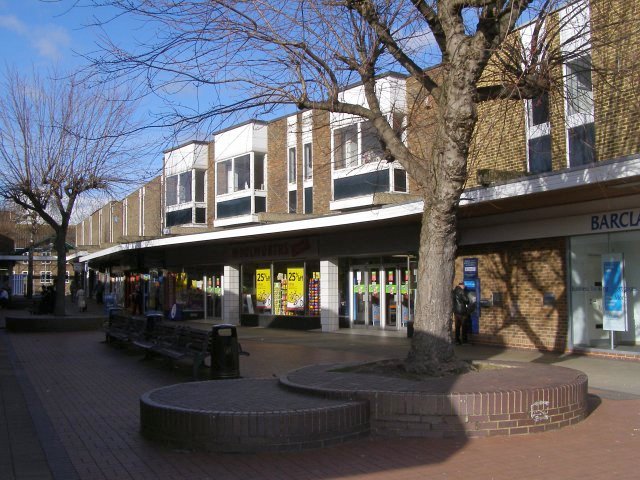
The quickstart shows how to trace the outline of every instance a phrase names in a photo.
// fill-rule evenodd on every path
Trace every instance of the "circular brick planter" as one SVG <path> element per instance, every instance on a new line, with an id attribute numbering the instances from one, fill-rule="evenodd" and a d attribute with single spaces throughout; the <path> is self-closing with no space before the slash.
<path id="1" fill-rule="evenodd" d="M 465 436 L 472 437 L 525 434 L 556 429 L 579 422 L 586 416 L 588 380 L 585 374 L 576 370 L 543 364 L 492 362 L 492 366 L 475 373 L 418 381 L 386 376 L 335 371 L 341 366 L 310 366 L 291 372 L 279 380 L 289 388 L 334 398 L 365 400 L 370 403 L 371 433 L 388 436 L 445 437 Z"/>
<path id="2" fill-rule="evenodd" d="M 169 386 L 145 393 L 140 400 L 141 431 L 144 437 L 176 447 L 202 451 L 243 452 L 295 450 L 326 446 L 369 434 L 369 411 L 367 402 L 324 398 L 288 391 L 280 387 L 277 380 L 237 379 L 187 383 Z"/>

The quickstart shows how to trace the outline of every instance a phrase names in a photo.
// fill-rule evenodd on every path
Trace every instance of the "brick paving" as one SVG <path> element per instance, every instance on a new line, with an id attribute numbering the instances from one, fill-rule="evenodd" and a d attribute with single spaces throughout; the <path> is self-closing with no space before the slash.
<path id="1" fill-rule="evenodd" d="M 167 370 L 160 362 L 141 361 L 141 355 L 133 355 L 102 343 L 103 336 L 97 332 L 11 334 L 0 331 L 0 348 L 7 352 L 0 356 L 2 399 L 0 478 L 5 479 L 174 479 L 413 479 L 436 478 L 459 479 L 523 479 L 552 478 L 565 479 L 638 478 L 637 453 L 640 449 L 640 398 L 628 394 L 597 390 L 590 398 L 591 414 L 585 421 L 561 430 L 525 436 L 451 440 L 370 438 L 332 447 L 293 453 L 236 454 L 194 453 L 166 448 L 144 440 L 139 433 L 139 397 L 149 390 L 189 380 L 190 369 Z M 270 378 L 307 364 L 359 361 L 397 354 L 407 348 L 402 339 L 357 338 L 347 335 L 341 337 L 314 333 L 278 336 L 277 332 L 264 333 L 255 329 L 243 329 L 240 333 L 241 344 L 252 356 L 241 358 L 241 372 L 244 377 Z M 15 446 L 31 451 L 33 460 L 29 471 L 19 469 L 14 458 L 9 467 L 6 450 Z M 21 403 L 13 398 L 20 387 L 32 420 L 10 409 Z M 639 371 L 624 365 L 631 376 L 622 382 L 634 384 L 640 378 Z M 612 361 L 591 359 L 601 368 L 603 364 L 615 369 L 618 364 Z M 9 425 L 19 421 L 22 426 Z"/>

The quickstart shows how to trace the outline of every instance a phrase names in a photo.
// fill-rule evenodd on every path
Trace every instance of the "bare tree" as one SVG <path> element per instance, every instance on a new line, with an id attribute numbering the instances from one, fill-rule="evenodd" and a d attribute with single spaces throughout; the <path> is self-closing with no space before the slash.
<path id="1" fill-rule="evenodd" d="M 209 107 L 192 115 L 182 110 L 182 121 L 189 123 L 249 110 L 253 114 L 267 114 L 282 104 L 359 116 L 372 123 L 388 161 L 398 161 L 416 182 L 424 201 L 419 257 L 419 295 L 414 324 L 415 333 L 405 367 L 413 371 L 437 374 L 461 368 L 450 343 L 451 313 L 451 290 L 455 273 L 456 241 L 456 212 L 467 178 L 468 160 L 481 103 L 533 99 L 561 84 L 562 64 L 570 54 L 561 46 L 561 25 L 553 17 L 553 10 L 565 3 L 557 0 L 351 0 L 286 1 L 270 0 L 239 1 L 185 0 L 87 0 L 93 5 L 119 8 L 115 21 L 123 14 L 143 20 L 146 28 L 157 27 L 157 36 L 128 52 L 107 40 L 102 55 L 94 61 L 101 74 L 118 77 L 129 75 L 145 82 L 156 94 L 195 85 L 208 93 Z M 407 129 L 422 129 L 427 142 L 424 148 L 409 147 L 391 117 L 382 111 L 375 77 L 389 70 L 404 72 L 415 93 L 408 108 Z M 358 103 L 347 101 L 341 92 L 356 81 L 363 85 L 366 101 Z M 515 32 L 524 21 L 533 22 L 527 43 Z M 572 34 L 572 42 L 579 44 L 589 29 L 588 22 Z M 109 18 L 96 22 L 108 26 Z M 580 53 L 580 45 L 573 45 L 573 51 Z M 576 9 L 585 9 L 583 1 Z"/>
<path id="2" fill-rule="evenodd" d="M 127 185 L 139 175 L 132 160 L 135 150 L 128 141 L 133 125 L 135 105 L 127 96 L 115 96 L 119 93 L 104 85 L 91 88 L 77 81 L 75 76 L 43 78 L 35 74 L 29 79 L 9 70 L 4 77 L 3 94 L 0 98 L 0 167 L 3 173 L 0 179 L 0 195 L 28 212 L 32 212 L 53 228 L 55 236 L 54 247 L 57 254 L 56 300 L 55 313 L 63 316 L 65 311 L 66 238 L 75 204 L 82 195 L 95 190 L 110 191 L 123 184 Z"/>

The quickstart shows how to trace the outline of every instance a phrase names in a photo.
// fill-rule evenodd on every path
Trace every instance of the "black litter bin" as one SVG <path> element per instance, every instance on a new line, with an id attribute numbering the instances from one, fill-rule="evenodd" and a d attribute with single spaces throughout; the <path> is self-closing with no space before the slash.
<path id="1" fill-rule="evenodd" d="M 408 321 L 407 324 L 407 338 L 412 338 L 414 334 L 414 322 L 412 321 Z"/>
<path id="2" fill-rule="evenodd" d="M 222 379 L 239 378 L 240 374 L 239 369 L 239 356 L 240 350 L 237 337 L 237 331 L 235 325 L 225 324 L 213 325 L 211 344 L 211 378 L 216 379 Z"/>

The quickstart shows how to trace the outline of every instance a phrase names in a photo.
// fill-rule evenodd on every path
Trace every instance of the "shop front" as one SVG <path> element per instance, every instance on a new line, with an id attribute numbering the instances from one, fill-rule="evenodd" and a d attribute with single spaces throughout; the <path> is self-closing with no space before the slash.
<path id="1" fill-rule="evenodd" d="M 570 237 L 570 281 L 571 333 L 573 346 L 579 348 L 631 350 L 640 345 L 640 231 L 634 230 Z"/>
<path id="2" fill-rule="evenodd" d="M 253 325 L 308 329 L 320 328 L 320 261 L 285 261 L 284 262 L 256 263 L 242 264 L 241 269 L 241 292 L 242 304 L 241 323 L 245 325 Z"/>
<path id="3" fill-rule="evenodd" d="M 407 264 L 378 262 L 377 264 L 354 264 L 349 269 L 349 318 L 350 326 L 356 328 L 369 327 L 396 330 L 407 327 L 408 322 L 413 318 L 417 290 L 416 265 L 409 255 Z"/>

